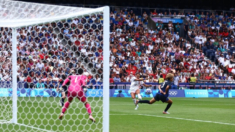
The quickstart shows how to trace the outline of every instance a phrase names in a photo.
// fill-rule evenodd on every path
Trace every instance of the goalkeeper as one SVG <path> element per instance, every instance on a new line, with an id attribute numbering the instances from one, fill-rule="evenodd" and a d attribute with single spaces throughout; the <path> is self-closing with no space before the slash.
<path id="1" fill-rule="evenodd" d="M 85 75 L 71 75 L 67 77 L 62 85 L 63 86 L 69 82 L 70 82 L 70 84 L 67 91 L 69 92 L 67 94 L 68 100 L 65 104 L 62 109 L 62 111 L 59 117 L 59 118 L 61 121 L 64 115 L 64 114 L 69 107 L 70 104 L 73 100 L 73 98 L 76 98 L 82 102 L 83 102 L 86 108 L 89 115 L 89 119 L 93 122 L 95 122 L 95 120 L 92 116 L 91 108 L 89 103 L 88 103 L 84 92 L 82 88 L 83 87 L 86 85 L 86 81 L 87 77 Z M 84 70 L 80 69 L 80 73 L 84 72 L 82 71 Z M 75 74 L 75 70 L 74 73 Z"/>

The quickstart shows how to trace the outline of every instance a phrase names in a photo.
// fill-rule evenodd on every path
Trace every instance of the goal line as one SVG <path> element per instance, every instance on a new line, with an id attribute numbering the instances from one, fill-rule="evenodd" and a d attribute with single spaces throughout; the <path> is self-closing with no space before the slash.
<path id="1" fill-rule="evenodd" d="M 0 124 L 9 124 L 22 126 L 34 129 L 39 130 L 43 132 L 54 132 L 54 131 L 43 129 L 31 126 L 23 124 L 18 123 L 14 124 L 16 123 L 12 123 L 12 121 L 2 120 L 0 120 Z"/>

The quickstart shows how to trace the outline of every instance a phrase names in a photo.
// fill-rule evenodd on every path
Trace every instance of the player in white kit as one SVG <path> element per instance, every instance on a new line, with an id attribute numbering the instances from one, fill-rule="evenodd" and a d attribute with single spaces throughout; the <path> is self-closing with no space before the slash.
<path id="1" fill-rule="evenodd" d="M 138 95 L 138 99 L 141 100 L 142 98 L 140 94 L 140 90 L 141 86 L 142 85 L 146 87 L 152 87 L 152 85 L 148 85 L 143 82 L 144 79 L 142 78 L 140 78 L 140 74 L 138 73 L 137 72 L 136 76 L 133 76 L 131 73 L 130 78 L 131 84 L 130 88 L 131 96 L 135 105 L 136 101 L 136 95 Z M 139 109 L 138 108 L 138 105 L 137 104 L 135 110 Z"/>

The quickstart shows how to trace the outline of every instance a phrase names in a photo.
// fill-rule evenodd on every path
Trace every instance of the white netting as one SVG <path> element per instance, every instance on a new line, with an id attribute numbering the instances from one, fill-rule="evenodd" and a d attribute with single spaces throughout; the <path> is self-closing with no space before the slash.
<path id="1" fill-rule="evenodd" d="M 0 26 L 3 26 L 0 29 L 0 64 L 1 68 L 0 77 L 0 112 L 0 130 L 5 132 L 36 131 L 102 131 L 103 91 L 102 83 L 103 77 L 103 11 L 95 11 L 95 13 L 90 13 L 86 12 L 85 15 L 76 15 L 76 11 L 77 13 L 88 9 L 83 8 L 74 8 L 36 4 L 31 4 L 4 0 L 0 0 Z M 92 112 L 92 116 L 96 119 L 96 123 L 89 122 L 86 108 L 83 103 L 75 98 L 65 113 L 64 119 L 61 122 L 58 118 L 63 108 L 59 104 L 61 94 L 56 91 L 62 84 L 66 77 L 70 76 L 74 70 L 77 71 L 80 69 L 84 70 L 83 75 L 87 76 L 86 83 L 88 89 L 86 93 L 87 99 L 91 107 Z M 18 98 L 17 103 L 18 107 L 17 118 L 17 124 L 12 123 L 13 116 L 12 99 L 12 57 L 11 53 L 12 49 L 12 34 L 11 21 L 14 27 L 20 26 L 16 28 L 17 46 L 17 65 L 13 68 L 17 68 L 17 92 Z M 25 27 L 21 22 L 13 24 L 13 20 L 20 21 L 20 19 L 25 19 Z M 40 24 L 35 24 L 40 17 Z M 4 20 L 10 23 L 4 23 Z M 63 18 L 59 19 L 60 15 Z M 45 19 L 51 19 L 48 21 Z"/>
<path id="2" fill-rule="evenodd" d="M 91 8 L 83 8 L 69 7 L 61 6 L 49 5 L 32 3 L 22 2 L 7 0 L 0 0 L 0 16 L 2 17 L 1 19 L 13 21 L 14 20 L 19 20 L 17 19 L 23 20 L 27 20 L 42 19 L 50 18 L 54 17 L 67 15 L 76 13 L 77 12 L 86 11 L 84 10 L 88 10 Z"/>
<path id="3" fill-rule="evenodd" d="M 100 12 L 96 9 L 77 7 L 69 7 L 61 6 L 49 5 L 33 3 L 21 2 L 9 0 L 0 0 L 0 25 L 3 27 L 18 27 L 35 24 L 41 23 L 58 20 L 64 19 L 78 15 L 77 16 L 84 14 L 89 14 L 92 12 Z"/>

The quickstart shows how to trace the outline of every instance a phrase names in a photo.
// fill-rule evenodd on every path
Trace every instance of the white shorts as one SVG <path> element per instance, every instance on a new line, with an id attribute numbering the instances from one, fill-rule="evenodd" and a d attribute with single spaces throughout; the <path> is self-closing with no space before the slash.
<path id="1" fill-rule="evenodd" d="M 130 88 L 130 93 L 136 93 L 136 91 L 140 88 Z"/>

